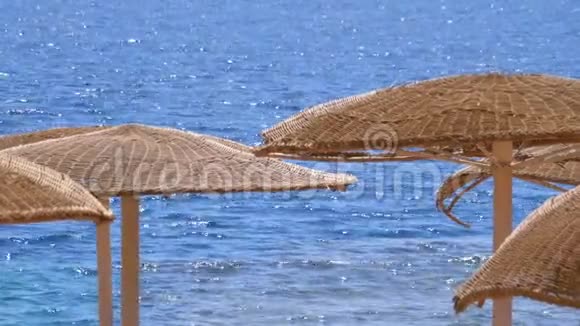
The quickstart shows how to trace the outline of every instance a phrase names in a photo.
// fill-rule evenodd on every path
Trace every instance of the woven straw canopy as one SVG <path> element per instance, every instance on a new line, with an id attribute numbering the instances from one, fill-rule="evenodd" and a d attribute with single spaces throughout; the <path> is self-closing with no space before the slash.
<path id="1" fill-rule="evenodd" d="M 97 131 L 106 127 L 94 126 L 90 126 L 88 127 L 73 127 L 57 128 L 32 132 L 28 133 L 0 136 L 0 150 L 16 146 L 24 145 L 46 140 L 58 138 L 62 138 L 74 135 Z"/>
<path id="2" fill-rule="evenodd" d="M 580 186 L 547 201 L 522 222 L 501 246 L 497 252 L 466 282 L 458 288 L 454 299 L 456 312 L 461 312 L 473 303 L 483 304 L 484 300 L 513 296 L 522 296 L 554 304 L 580 308 Z"/>
<path id="3" fill-rule="evenodd" d="M 552 158 L 555 162 L 540 162 L 536 164 L 530 164 L 518 169 L 513 169 L 513 175 L 518 178 L 543 185 L 558 190 L 564 189 L 552 183 L 572 185 L 576 185 L 580 184 L 580 161 L 577 160 L 580 156 L 580 145 L 574 144 L 559 144 L 555 145 L 530 147 L 514 153 L 514 158 L 516 162 L 536 157 L 550 153 L 562 153 L 561 155 L 555 154 Z M 445 180 L 440 187 L 436 196 L 436 204 L 437 208 L 457 223 L 467 226 L 467 224 L 458 219 L 452 212 L 454 206 L 463 195 L 491 177 L 491 170 L 488 168 L 470 166 L 457 171 Z M 453 196 L 453 198 L 448 206 L 445 206 L 445 201 Z"/>
<path id="4" fill-rule="evenodd" d="M 0 154 L 0 224 L 31 223 L 70 219 L 79 220 L 89 220 L 97 222 L 103 220 L 109 220 L 113 218 L 110 211 L 103 207 L 100 202 L 83 187 L 66 176 L 50 169 L 30 162 L 21 158 Z"/>
<path id="5" fill-rule="evenodd" d="M 356 181 L 355 177 L 342 174 L 323 173 L 270 158 L 258 158 L 253 155 L 250 148 L 238 143 L 214 137 L 176 130 L 140 125 L 123 125 L 98 131 L 6 149 L 4 152 L 16 155 L 66 174 L 86 187 L 93 193 L 100 196 L 112 196 L 142 194 L 162 194 L 190 192 L 283 191 L 316 188 L 343 188 Z"/>
<path id="6" fill-rule="evenodd" d="M 436 147 L 451 152 L 468 152 L 469 156 L 484 156 L 484 152 L 473 145 L 478 144 L 489 148 L 490 143 L 496 140 L 513 140 L 515 146 L 561 142 L 576 142 L 580 133 L 580 80 L 570 79 L 546 75 L 522 75 L 482 74 L 478 75 L 465 75 L 442 78 L 373 91 L 368 93 L 337 100 L 315 106 L 280 123 L 262 133 L 265 144 L 257 151 L 258 155 L 281 153 L 310 155 L 360 150 L 394 150 L 405 147 Z"/>

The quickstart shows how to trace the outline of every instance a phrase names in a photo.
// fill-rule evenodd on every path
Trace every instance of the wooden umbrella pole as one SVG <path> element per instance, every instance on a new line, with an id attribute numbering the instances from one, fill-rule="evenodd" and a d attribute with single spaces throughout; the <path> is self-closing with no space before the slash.
<path id="1" fill-rule="evenodd" d="M 139 257 L 139 202 L 138 198 L 131 196 L 121 196 L 122 223 L 122 316 L 122 326 L 135 326 L 139 325 L 139 272 L 140 268 Z"/>
<path id="2" fill-rule="evenodd" d="M 113 326 L 112 297 L 112 263 L 111 254 L 110 231 L 111 221 L 103 221 L 96 224 L 96 233 L 98 283 L 99 316 L 100 324 L 102 326 Z M 100 201 L 106 208 L 109 208 L 109 198 L 101 198 Z"/>
<path id="3" fill-rule="evenodd" d="M 513 145 L 511 141 L 497 141 L 493 143 L 493 153 L 498 165 L 493 165 L 494 191 L 494 229 L 493 244 L 495 252 L 503 242 L 510 234 L 512 230 L 512 169 L 511 165 L 512 159 Z M 512 323 L 512 298 L 503 298 L 494 300 L 493 305 L 493 326 L 510 326 Z"/>

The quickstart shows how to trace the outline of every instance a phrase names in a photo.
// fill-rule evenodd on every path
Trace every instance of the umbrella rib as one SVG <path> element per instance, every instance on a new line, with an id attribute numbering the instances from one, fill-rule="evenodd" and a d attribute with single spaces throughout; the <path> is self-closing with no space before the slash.
<path id="1" fill-rule="evenodd" d="M 479 143 L 477 143 L 476 146 L 487 158 L 491 163 L 492 165 L 496 165 L 497 163 L 497 161 L 494 155 L 489 151 L 487 149 L 483 144 Z"/>
<path id="2" fill-rule="evenodd" d="M 142 157 L 138 163 L 135 168 L 136 176 L 135 174 L 131 179 L 134 188 L 140 182 L 140 186 L 144 188 L 149 186 L 152 175 L 153 177 L 152 164 L 148 164 L 147 159 L 150 158 L 150 154 L 153 150 L 145 142 L 145 150 L 143 154 L 142 152 Z M 158 143 L 154 143 L 153 146 L 159 147 Z M 147 174 L 144 179 L 142 173 Z M 135 155 L 132 152 L 131 155 Z M 150 161 L 154 162 L 153 160 Z M 141 174 L 141 176 L 138 175 Z"/>
<path id="3" fill-rule="evenodd" d="M 419 158 L 412 156 L 399 156 L 390 154 L 386 155 L 368 155 L 346 156 L 329 156 L 307 155 L 290 154 L 278 153 L 270 153 L 267 157 L 282 159 L 286 159 L 308 161 L 328 161 L 332 162 L 336 161 L 353 162 L 377 162 L 400 161 L 413 161 Z"/>
<path id="4" fill-rule="evenodd" d="M 459 193 L 457 195 L 452 201 L 448 207 L 450 211 L 454 208 L 460 198 L 465 194 L 476 187 L 476 186 L 480 184 L 490 176 L 483 176 L 476 179 L 472 182 L 472 184 L 465 188 Z"/>
<path id="5" fill-rule="evenodd" d="M 475 161 L 463 156 L 459 155 L 452 155 L 439 151 L 434 150 L 419 152 L 413 152 L 402 150 L 397 150 L 396 153 L 404 154 L 402 156 L 407 156 L 428 159 L 438 159 L 455 163 L 465 164 L 482 168 L 489 169 L 489 164 L 484 163 L 480 161 Z"/>
<path id="6" fill-rule="evenodd" d="M 268 153 L 267 157 L 311 161 L 333 161 L 356 162 L 377 162 L 400 161 L 410 161 L 422 159 L 438 159 L 455 163 L 465 164 L 478 167 L 480 168 L 489 169 L 489 165 L 479 161 L 475 161 L 463 156 L 453 155 L 437 151 L 427 151 L 417 152 L 402 150 L 396 150 L 394 154 L 382 155 L 375 155 L 345 156 L 328 156 L 306 155 L 295 154 L 273 153 Z"/>
<path id="7" fill-rule="evenodd" d="M 565 192 L 570 190 L 556 185 L 554 183 L 532 178 L 521 177 L 517 177 L 528 182 L 537 184 L 556 191 L 561 192 Z"/>
<path id="8" fill-rule="evenodd" d="M 453 221 L 465 227 L 469 227 L 472 226 L 468 223 L 464 222 L 452 213 L 453 208 L 462 197 L 468 192 L 473 189 L 484 181 L 490 177 L 488 176 L 481 176 L 473 181 L 470 185 L 466 187 L 454 197 L 450 204 L 446 208 L 443 200 L 437 200 L 437 208 L 441 210 L 445 215 Z"/>
<path id="9" fill-rule="evenodd" d="M 179 161 L 175 153 L 173 146 L 168 146 L 167 149 L 173 161 L 176 165 L 175 164 L 176 172 L 175 170 L 176 176 L 175 185 L 178 185 L 180 180 L 182 176 L 179 174 L 184 172 L 179 170 L 181 169 L 180 168 L 178 163 Z M 168 189 L 165 191 L 168 192 L 171 187 L 171 185 L 166 185 Z M 187 168 L 186 171 L 186 175 L 188 176 L 189 174 Z M 177 141 L 175 141 L 176 146 L 177 145 Z M 161 152 L 160 148 L 159 151 Z M 178 139 L 181 140 L 183 139 Z"/>
<path id="10" fill-rule="evenodd" d="M 462 221 L 451 212 L 459 200 L 468 192 L 473 189 L 484 181 L 490 177 L 488 176 L 483 176 L 474 180 L 470 185 L 466 187 L 452 199 L 451 203 L 446 207 L 443 200 L 437 200 L 437 208 L 441 210 L 445 215 L 455 222 L 461 225 L 466 227 L 470 227 L 470 224 Z M 548 182 L 531 178 L 521 177 L 515 177 L 523 180 L 540 185 L 545 187 L 559 192 L 563 192 L 568 191 L 568 189 L 558 186 L 550 182 Z"/>
<path id="11" fill-rule="evenodd" d="M 534 164 L 546 163 L 550 163 L 564 160 L 566 158 L 575 154 L 580 154 L 576 148 L 577 147 L 565 147 L 565 148 L 557 150 L 553 152 L 541 154 L 525 160 L 514 163 L 512 163 L 512 168 L 516 169 L 520 169 L 527 166 Z"/>

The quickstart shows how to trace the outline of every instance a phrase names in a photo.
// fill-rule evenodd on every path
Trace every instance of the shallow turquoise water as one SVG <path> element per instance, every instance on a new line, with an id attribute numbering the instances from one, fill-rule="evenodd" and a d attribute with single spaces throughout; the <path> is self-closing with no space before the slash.
<path id="1" fill-rule="evenodd" d="M 176 127 L 220 136 L 249 144 L 259 143 L 258 131 L 315 103 L 398 83 L 456 73 L 499 70 L 550 73 L 580 78 L 580 4 L 574 1 L 474 2 L 428 1 L 166 1 L 6 1 L 0 1 L 0 132 L 5 134 L 61 126 L 138 122 Z M 433 204 L 433 186 L 456 167 L 435 161 L 397 164 L 342 165 L 337 168 L 357 175 L 361 182 L 346 193 L 311 191 L 299 193 L 178 196 L 170 199 L 144 198 L 142 209 L 142 325 L 275 325 L 298 324 L 349 325 L 488 325 L 491 304 L 456 317 L 452 311 L 452 289 L 491 254 L 490 183 L 466 198 L 456 212 L 475 225 L 469 231 L 453 224 L 436 211 Z M 59 223 L 29 226 L 1 226 L 0 231 L 0 325 L 96 325 L 95 229 L 91 224 Z M 516 299 L 515 320 L 517 325 L 579 325 L 580 316 L 577 311 Z M 517 181 L 514 202 L 517 222 L 554 193 Z M 119 221 L 113 231 L 116 301 L 119 297 Z M 336 165 L 305 163 L 316 168 L 337 171 Z"/>

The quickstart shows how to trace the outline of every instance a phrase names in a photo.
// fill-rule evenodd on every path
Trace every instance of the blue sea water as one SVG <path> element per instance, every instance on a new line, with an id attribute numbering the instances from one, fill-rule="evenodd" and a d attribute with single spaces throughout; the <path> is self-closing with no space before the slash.
<path id="1" fill-rule="evenodd" d="M 485 71 L 540 72 L 580 78 L 580 1 L 385 1 L 371 0 L 349 1 L 250 1 L 170 0 L 164 1 L 0 0 L 0 133 L 6 134 L 54 127 L 135 122 L 167 126 L 220 136 L 252 145 L 260 142 L 258 132 L 312 104 L 385 86 L 450 74 Z M 435 210 L 433 194 L 438 182 L 458 166 L 446 163 L 427 161 L 411 163 L 359 164 L 343 165 L 300 163 L 320 169 L 354 173 L 361 181 L 347 192 L 312 191 L 274 194 L 186 195 L 169 198 L 147 197 L 142 200 L 142 318 L 143 325 L 489 325 L 491 303 L 456 316 L 452 309 L 453 289 L 491 255 L 491 190 L 489 182 L 465 198 L 456 211 L 474 225 L 470 230 L 457 226 Z M 95 227 L 85 222 L 0 227 L 0 325 L 97 325 Z M 515 325 L 580 325 L 579 312 L 522 299 L 514 300 Z M 523 182 L 515 182 L 514 207 L 517 223 L 554 192 Z M 116 324 L 119 310 L 119 220 L 113 227 Z M 118 200 L 112 206 L 118 213 Z"/>

